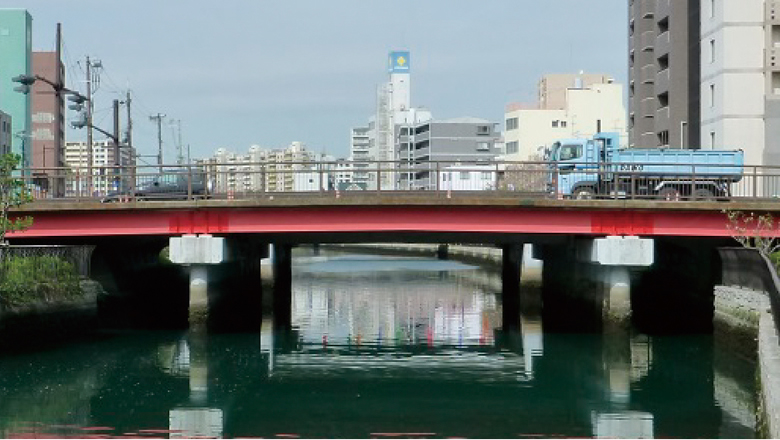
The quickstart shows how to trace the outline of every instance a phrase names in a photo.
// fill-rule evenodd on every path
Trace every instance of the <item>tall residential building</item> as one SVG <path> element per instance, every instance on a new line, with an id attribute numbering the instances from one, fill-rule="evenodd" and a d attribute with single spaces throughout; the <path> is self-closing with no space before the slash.
<path id="1" fill-rule="evenodd" d="M 543 103 L 526 105 L 518 104 L 509 104 L 506 109 L 504 138 L 506 159 L 512 161 L 542 161 L 545 149 L 550 148 L 555 141 L 567 138 L 588 138 L 601 131 L 619 132 L 622 140 L 626 138 L 626 115 L 623 97 L 623 85 L 615 83 L 611 78 L 605 77 L 583 88 L 584 82 L 574 76 L 570 85 L 564 91 L 563 98 L 555 98 L 561 103 L 560 108 L 543 108 Z"/>
<path id="2" fill-rule="evenodd" d="M 111 191 L 117 190 L 114 167 L 115 161 L 115 151 L 113 141 L 107 140 L 93 142 L 92 150 L 93 196 L 105 195 Z M 71 170 L 66 179 L 66 195 L 73 196 L 77 194 L 85 195 L 89 193 L 88 186 L 88 167 L 89 159 L 87 142 L 65 142 L 64 160 L 65 166 Z M 136 166 L 135 157 L 135 150 L 131 148 L 119 148 L 119 162 L 121 167 L 132 167 Z"/>
<path id="3" fill-rule="evenodd" d="M 592 74 L 581 73 L 577 74 L 547 74 L 542 77 L 538 85 L 539 109 L 550 110 L 554 109 L 561 110 L 565 108 L 567 91 L 572 88 L 588 88 L 595 84 L 606 84 L 614 81 L 611 76 L 604 74 Z"/>
<path id="4" fill-rule="evenodd" d="M 629 146 L 640 148 L 664 147 L 673 148 L 700 148 L 700 51 L 700 0 L 629 0 Z"/>
<path id="5" fill-rule="evenodd" d="M 0 97 L 0 109 L 11 115 L 12 123 L 12 151 L 23 156 L 23 165 L 28 166 L 31 162 L 32 155 L 31 136 L 31 106 L 32 98 L 31 94 L 22 94 L 13 89 L 20 84 L 12 82 L 13 77 L 20 75 L 32 75 L 32 65 L 31 49 L 32 41 L 32 17 L 25 9 L 0 9 Z"/>
<path id="6" fill-rule="evenodd" d="M 11 145 L 13 136 L 12 132 L 12 128 L 11 117 L 6 113 L 0 111 L 0 154 L 7 154 L 11 152 Z"/>
<path id="7" fill-rule="evenodd" d="M 434 189 L 436 185 L 438 162 L 448 162 L 453 165 L 462 162 L 470 163 L 491 161 L 502 153 L 499 143 L 500 135 L 496 128 L 498 124 L 482 119 L 465 117 L 445 120 L 429 120 L 401 127 L 397 141 L 400 156 L 405 162 L 396 174 L 397 182 L 394 188 L 407 189 Z"/>
<path id="8" fill-rule="evenodd" d="M 64 137 L 64 111 L 64 100 L 62 96 L 58 99 L 51 86 L 43 81 L 37 81 L 32 87 L 31 91 L 32 97 L 31 135 L 32 143 L 32 168 L 57 168 L 63 166 L 62 149 L 56 144 L 63 141 Z M 60 68 L 60 76 L 64 84 L 65 78 L 64 65 L 57 59 L 57 52 L 32 52 L 32 64 L 33 74 L 55 81 L 57 77 L 57 69 Z M 54 174 L 53 171 L 45 174 Z"/>
<path id="9" fill-rule="evenodd" d="M 780 165 L 780 2 L 768 0 L 751 0 L 725 1 L 703 0 L 701 7 L 702 28 L 701 33 L 702 61 L 701 84 L 702 139 L 704 148 L 741 149 L 745 151 L 745 163 L 749 165 Z"/>

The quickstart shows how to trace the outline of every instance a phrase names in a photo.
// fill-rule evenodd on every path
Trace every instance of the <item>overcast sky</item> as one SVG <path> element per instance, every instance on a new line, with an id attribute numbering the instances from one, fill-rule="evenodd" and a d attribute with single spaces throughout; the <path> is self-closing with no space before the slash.
<path id="1" fill-rule="evenodd" d="M 84 90 L 83 62 L 87 55 L 104 63 L 102 81 L 96 95 L 96 125 L 111 129 L 110 103 L 129 87 L 133 91 L 134 143 L 142 155 L 156 153 L 156 127 L 148 115 L 159 112 L 181 121 L 183 142 L 191 145 L 193 157 L 209 157 L 219 147 L 243 153 L 253 144 L 279 149 L 294 141 L 303 141 L 312 150 L 347 156 L 350 127 L 364 124 L 374 111 L 376 86 L 387 79 L 387 53 L 395 49 L 411 50 L 412 105 L 428 107 L 436 118 L 474 116 L 500 122 L 507 102 L 534 102 L 538 78 L 545 73 L 588 72 L 610 74 L 625 85 L 627 74 L 627 1 L 623 0 L 138 0 L 129 1 L 81 0 L 4 0 L 3 7 L 27 8 L 33 17 L 34 50 L 54 50 L 56 22 L 62 22 L 68 86 Z M 171 126 L 166 124 L 163 134 L 166 162 L 173 162 L 174 148 Z M 69 131 L 68 140 L 85 139 L 83 131 Z"/>

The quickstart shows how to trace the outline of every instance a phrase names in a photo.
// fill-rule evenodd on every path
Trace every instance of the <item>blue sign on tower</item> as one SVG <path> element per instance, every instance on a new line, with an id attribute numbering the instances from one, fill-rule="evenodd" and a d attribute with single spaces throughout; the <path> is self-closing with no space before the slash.
<path id="1" fill-rule="evenodd" d="M 396 51 L 390 53 L 389 64 L 389 73 L 410 73 L 410 52 L 406 51 Z"/>

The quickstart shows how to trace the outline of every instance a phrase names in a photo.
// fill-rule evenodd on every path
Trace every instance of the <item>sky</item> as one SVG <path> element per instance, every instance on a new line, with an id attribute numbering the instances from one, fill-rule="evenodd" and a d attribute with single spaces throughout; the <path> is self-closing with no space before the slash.
<path id="1" fill-rule="evenodd" d="M 26 8 L 33 17 L 33 49 L 54 51 L 56 23 L 62 23 L 67 87 L 85 91 L 84 65 L 86 56 L 102 61 L 101 83 L 95 95 L 95 124 L 110 131 L 112 99 L 123 99 L 128 88 L 132 91 L 133 142 L 141 155 L 157 154 L 157 126 L 148 116 L 159 113 L 166 114 L 163 130 L 165 163 L 175 162 L 174 120 L 181 120 L 182 143 L 190 146 L 193 158 L 210 157 L 218 147 L 242 154 L 252 145 L 280 149 L 295 141 L 304 142 L 310 150 L 345 158 L 349 153 L 349 129 L 366 124 L 376 107 L 376 87 L 387 79 L 387 53 L 393 50 L 411 51 L 411 105 L 429 108 L 435 119 L 470 116 L 502 123 L 504 106 L 511 102 L 535 102 L 537 82 L 544 73 L 607 73 L 625 86 L 627 79 L 627 0 L 125 0 L 0 0 L 0 7 Z M 67 140 L 86 140 L 84 131 L 68 130 Z"/>

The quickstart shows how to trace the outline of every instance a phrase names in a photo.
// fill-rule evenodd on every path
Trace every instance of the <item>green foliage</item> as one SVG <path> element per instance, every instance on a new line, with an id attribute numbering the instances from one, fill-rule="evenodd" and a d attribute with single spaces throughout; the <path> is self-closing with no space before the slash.
<path id="1" fill-rule="evenodd" d="M 769 213 L 758 215 L 753 212 L 748 213 L 740 211 L 723 210 L 728 219 L 727 227 L 731 232 L 733 238 L 746 248 L 758 250 L 762 254 L 770 258 L 780 250 L 780 242 L 776 237 L 780 223 Z"/>
<path id="2" fill-rule="evenodd" d="M 80 277 L 74 265 L 63 258 L 43 255 L 45 256 L 15 257 L 9 257 L 0 262 L 0 303 L 6 307 L 22 306 L 39 302 L 50 302 L 71 299 L 81 296 Z"/>
<path id="3" fill-rule="evenodd" d="M 28 217 L 10 218 L 9 213 L 10 209 L 18 207 L 25 203 L 32 201 L 32 196 L 25 186 L 24 180 L 16 175 L 16 171 L 21 159 L 19 155 L 11 154 L 0 155 L 0 245 L 6 244 L 5 239 L 6 232 L 24 230 L 28 228 L 32 225 L 32 218 Z"/>

